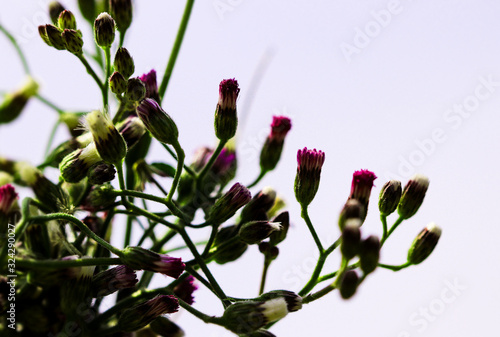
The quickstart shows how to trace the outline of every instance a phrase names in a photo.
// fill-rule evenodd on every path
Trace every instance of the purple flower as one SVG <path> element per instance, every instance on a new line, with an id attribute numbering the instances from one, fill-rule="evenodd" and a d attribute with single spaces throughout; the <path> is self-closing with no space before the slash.
<path id="1" fill-rule="evenodd" d="M 15 189 L 11 184 L 7 184 L 0 187 L 0 213 L 2 213 L 6 215 L 8 214 L 15 200 L 17 199 L 18 195 L 15 191 Z"/>
<path id="2" fill-rule="evenodd" d="M 106 296 L 115 292 L 119 290 L 134 287 L 138 281 L 136 273 L 132 269 L 127 266 L 123 265 L 119 265 L 119 266 L 103 271 L 94 276 L 92 280 L 91 289 L 92 293 L 94 297 L 99 297 Z"/>
<path id="3" fill-rule="evenodd" d="M 139 329 L 147 325 L 160 316 L 169 313 L 173 313 L 178 311 L 179 307 L 178 301 L 174 296 L 168 295 L 159 295 L 134 307 L 125 310 L 118 319 L 118 325 L 122 331 L 131 332 Z"/>
<path id="4" fill-rule="evenodd" d="M 137 114 L 151 134 L 155 138 L 161 142 L 167 144 L 174 144 L 178 142 L 178 130 L 176 124 L 172 119 L 160 106 L 153 98 L 145 98 L 136 109 Z"/>
<path id="5" fill-rule="evenodd" d="M 146 90 L 146 98 L 151 98 L 158 102 L 160 101 L 158 93 L 157 79 L 156 72 L 153 68 L 149 73 L 146 73 L 139 77 L 140 80 L 144 83 Z"/>
<path id="6" fill-rule="evenodd" d="M 210 212 L 209 218 L 213 223 L 217 224 L 221 224 L 230 218 L 235 214 L 237 210 L 246 204 L 251 200 L 251 194 L 249 190 L 244 186 L 239 183 L 235 183 L 230 189 L 230 190 L 217 200 L 212 208 Z"/>
<path id="7" fill-rule="evenodd" d="M 215 121 L 214 123 L 216 136 L 221 140 L 226 141 L 232 138 L 236 133 L 237 126 L 238 122 L 237 117 L 236 103 L 239 92 L 238 82 L 234 79 L 227 79 L 220 82 L 219 89 L 219 97 L 215 114 Z"/>
<path id="8" fill-rule="evenodd" d="M 190 275 L 187 277 L 179 284 L 173 290 L 176 297 L 182 300 L 190 305 L 192 305 L 194 302 L 193 292 L 197 290 L 198 286 L 194 283 L 195 280 L 193 276 Z"/>
<path id="9" fill-rule="evenodd" d="M 123 255 L 120 257 L 126 265 L 135 270 L 145 270 L 162 273 L 163 274 L 177 279 L 183 272 L 185 268 L 185 265 L 180 258 L 171 257 L 167 255 L 155 253 L 155 252 L 139 247 L 127 247 L 122 251 Z"/>
<path id="10" fill-rule="evenodd" d="M 377 178 L 375 174 L 368 170 L 360 170 L 354 172 L 353 177 L 349 199 L 355 199 L 359 201 L 363 205 L 367 208 L 372 188 L 374 186 L 373 181 Z"/>
<path id="11" fill-rule="evenodd" d="M 273 121 L 271 125 L 271 132 L 268 138 L 275 141 L 282 142 L 287 134 L 290 130 L 292 126 L 291 124 L 291 120 L 289 118 L 282 116 L 273 116 Z"/>
<path id="12" fill-rule="evenodd" d="M 299 150 L 298 149 L 297 158 L 298 165 L 294 188 L 297 201 L 304 207 L 311 203 L 319 187 L 321 169 L 325 159 L 325 153 L 317 149 L 309 150 L 306 148 Z"/>
<path id="13" fill-rule="evenodd" d="M 236 109 L 236 101 L 240 91 L 237 80 L 233 79 L 226 79 L 221 81 L 219 85 L 219 96 L 218 105 L 223 109 Z"/>

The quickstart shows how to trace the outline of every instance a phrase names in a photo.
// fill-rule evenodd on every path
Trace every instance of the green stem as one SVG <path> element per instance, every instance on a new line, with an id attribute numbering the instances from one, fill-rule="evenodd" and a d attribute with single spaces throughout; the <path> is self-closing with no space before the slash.
<path id="1" fill-rule="evenodd" d="M 104 240 L 87 227 L 83 222 L 76 218 L 68 214 L 62 213 L 52 213 L 52 214 L 40 216 L 35 216 L 28 219 L 31 221 L 38 221 L 45 222 L 55 220 L 63 220 L 68 221 L 72 223 L 78 227 L 83 232 L 89 237 L 95 240 L 99 244 L 113 253 L 120 257 L 122 256 L 122 252 Z"/>
<path id="2" fill-rule="evenodd" d="M 192 241 L 184 228 L 181 228 L 178 232 L 181 236 L 185 242 L 192 254 L 194 258 L 208 279 L 213 289 L 219 298 L 223 303 L 224 307 L 226 307 L 231 303 L 227 299 L 227 297 L 215 279 L 204 260 L 197 251 L 196 247 Z"/>
<path id="3" fill-rule="evenodd" d="M 305 206 L 301 205 L 301 215 L 302 217 L 305 221 L 313 238 L 320 253 L 321 254 L 323 254 L 324 250 L 324 249 L 319 238 L 311 221 L 308 213 L 308 209 L 307 206 Z"/>
<path id="4" fill-rule="evenodd" d="M 322 276 L 318 278 L 318 283 L 334 278 L 338 273 L 340 271 L 335 271 L 335 272 L 328 274 Z M 351 270 L 356 268 L 359 266 L 359 262 L 357 262 L 352 264 L 347 267 L 347 270 Z"/>
<path id="5" fill-rule="evenodd" d="M 314 293 L 312 293 L 308 295 L 303 298 L 302 303 L 305 304 L 312 302 L 324 296 L 332 291 L 336 288 L 334 283 L 332 283 L 322 289 Z"/>
<path id="6" fill-rule="evenodd" d="M 268 270 L 272 260 L 270 260 L 265 257 L 262 273 L 260 286 L 259 289 L 259 295 L 263 294 L 265 287 L 265 286 L 267 275 Z"/>
<path id="7" fill-rule="evenodd" d="M 104 82 L 103 93 L 102 91 L 103 97 L 103 107 L 104 111 L 106 111 L 108 106 L 108 98 L 109 78 L 111 75 L 111 51 L 109 47 L 104 49 L 105 54 L 106 70 L 106 74 Z"/>
<path id="8" fill-rule="evenodd" d="M 166 68 L 161 84 L 158 91 L 161 99 L 163 99 L 173 70 L 174 68 L 179 51 L 182 44 L 185 33 L 190 17 L 194 3 L 194 0 L 187 0 L 183 15 L 181 21 L 173 47 Z"/>
<path id="9" fill-rule="evenodd" d="M 387 216 L 382 214 L 380 214 L 380 218 L 382 223 L 383 228 L 382 241 L 385 241 L 385 239 L 387 236 L 387 229 L 388 231 L 387 224 Z"/>
<path id="10" fill-rule="evenodd" d="M 122 31 L 124 32 L 120 32 L 119 47 L 119 48 L 123 47 L 125 35 L 127 30 Z"/>
<path id="11" fill-rule="evenodd" d="M 167 145 L 163 143 L 160 144 L 169 152 L 169 153 L 176 161 L 178 160 L 177 156 L 173 150 Z M 184 164 L 183 168 L 184 168 L 185 171 L 189 173 L 192 177 L 196 177 L 196 173 L 188 166 Z"/>
<path id="12" fill-rule="evenodd" d="M 217 234 L 218 228 L 218 226 L 214 224 L 212 224 L 212 228 L 210 236 L 205 246 L 205 248 L 202 254 L 202 255 L 205 259 L 207 257 L 214 242 Z M 210 223 L 209 221 L 208 223 Z"/>
<path id="13" fill-rule="evenodd" d="M 4 33 L 4 34 L 12 44 L 17 52 L 25 73 L 30 76 L 31 73 L 26 59 L 23 53 L 14 36 L 12 35 L 0 24 L 0 31 Z"/>
<path id="14" fill-rule="evenodd" d="M 53 103 L 44 97 L 38 94 L 36 94 L 35 97 L 41 102 L 57 112 L 60 116 L 63 112 L 64 114 L 64 111 Z"/>
<path id="15" fill-rule="evenodd" d="M 405 262 L 407 263 L 402 263 L 404 264 L 393 266 L 395 265 L 388 265 L 379 263 L 378 265 L 379 267 L 394 271 L 398 271 L 406 268 L 412 265 L 410 262 Z"/>
<path id="16" fill-rule="evenodd" d="M 132 234 L 133 221 L 133 217 L 130 215 L 127 217 L 125 234 L 124 241 L 124 247 L 126 247 L 130 245 Z"/>
<path id="17" fill-rule="evenodd" d="M 386 236 L 382 238 L 381 243 L 381 247 L 382 247 L 384 243 L 394 231 L 405 219 L 401 217 L 399 217 L 392 226 L 389 230 Z"/>
<path id="18" fill-rule="evenodd" d="M 46 146 L 45 153 L 44 157 L 46 158 L 49 154 L 58 128 L 60 123 L 58 120 L 54 125 L 50 133 L 49 139 L 47 144 Z"/>
<path id="19" fill-rule="evenodd" d="M 83 54 L 75 54 L 83 64 L 85 67 L 87 71 L 95 81 L 97 84 L 103 95 L 104 97 L 104 86 L 100 79 L 99 78 L 86 59 Z"/>
<path id="20" fill-rule="evenodd" d="M 178 160 L 177 161 L 177 166 L 175 175 L 172 184 L 171 188 L 166 198 L 167 204 L 172 203 L 173 196 L 177 188 L 182 172 L 185 156 L 184 152 L 178 141 L 177 142 L 173 144 L 174 149 L 177 155 Z"/>
<path id="21" fill-rule="evenodd" d="M 102 257 L 100 258 L 77 259 L 75 260 L 47 260 L 25 259 L 16 259 L 16 266 L 21 267 L 34 269 L 53 268 L 65 268 L 85 266 L 113 265 L 119 265 L 123 263 L 120 258 L 106 258 Z"/>
<path id="22" fill-rule="evenodd" d="M 209 160 L 197 177 L 197 186 L 201 186 L 201 184 L 205 176 L 213 165 L 227 142 L 227 139 L 226 141 L 220 140 L 218 145 L 216 149 L 213 153 Z"/>
<path id="23" fill-rule="evenodd" d="M 253 187 L 258 184 L 267 173 L 269 171 L 261 170 L 260 173 L 256 179 L 249 185 L 246 187 L 249 189 Z"/>

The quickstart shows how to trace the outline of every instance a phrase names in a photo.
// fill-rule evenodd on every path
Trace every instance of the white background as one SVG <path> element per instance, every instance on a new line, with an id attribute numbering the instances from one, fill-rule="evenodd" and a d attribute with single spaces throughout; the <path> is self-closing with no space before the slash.
<path id="1" fill-rule="evenodd" d="M 382 233 L 376 206 L 379 189 L 388 178 L 402 179 L 403 185 L 414 172 L 426 174 L 431 182 L 427 197 L 417 215 L 402 224 L 382 250 L 382 263 L 401 264 L 415 235 L 432 220 L 443 228 L 443 236 L 432 256 L 424 264 L 395 273 L 380 269 L 368 277 L 352 300 L 342 301 L 337 291 L 291 315 L 271 329 L 278 336 L 314 335 L 319 336 L 466 336 L 491 335 L 497 328 L 500 294 L 499 250 L 500 224 L 497 217 L 500 182 L 498 175 L 500 136 L 500 4 L 491 0 L 465 1 L 302 1 L 224 0 L 195 2 L 191 20 L 163 105 L 179 125 L 181 143 L 190 159 L 196 147 L 216 144 L 212 124 L 220 79 L 236 77 L 240 84 L 239 114 L 242 125 L 238 138 L 239 181 L 248 184 L 258 173 L 258 154 L 274 113 L 291 116 L 293 125 L 279 166 L 258 185 L 273 185 L 286 200 L 294 224 L 277 260 L 271 267 L 267 289 L 301 290 L 312 270 L 315 247 L 300 214 L 293 193 L 297 149 L 305 146 L 326 152 L 320 188 L 309 212 L 325 246 L 338 236 L 337 215 L 349 193 L 352 174 L 357 169 L 370 169 L 379 176 L 372 194 L 371 211 L 363 228 L 363 235 Z M 88 111 L 101 107 L 100 92 L 74 55 L 45 46 L 35 28 L 47 22 L 46 1 L 0 1 L 0 20 L 19 40 L 37 80 L 42 83 L 41 93 L 68 110 Z M 184 7 L 183 2 L 143 1 L 135 7 L 135 19 L 124 43 L 134 57 L 137 77 L 153 68 L 162 76 Z M 0 126 L 0 155 L 40 163 L 49 132 L 57 116 L 42 104 L 34 100 L 15 123 Z M 253 246 L 240 262 L 212 268 L 225 292 L 234 297 L 254 297 L 258 288 L 262 259 Z M 10 91 L 23 81 L 23 71 L 10 44 L 0 36 L 0 91 Z M 172 316 L 190 336 L 231 336 L 222 328 L 200 322 L 185 311 Z M 222 309 L 209 291 L 197 291 L 195 306 L 209 315 L 221 315 Z M 79 16 L 77 22 L 84 33 L 85 47 L 90 48 L 93 35 Z M 158 146 L 151 159 L 172 161 Z M 335 253 L 325 272 L 337 270 L 339 253 Z M 62 4 L 76 12 L 76 1 L 65 0 Z M 63 127 L 58 133 L 59 142 L 68 137 Z M 170 280 L 155 278 L 155 284 L 161 286 Z M 252 95 L 251 82 L 255 75 L 258 80 Z M 463 117 L 455 111 L 463 105 Z M 488 91 L 483 82 L 493 82 Z"/>

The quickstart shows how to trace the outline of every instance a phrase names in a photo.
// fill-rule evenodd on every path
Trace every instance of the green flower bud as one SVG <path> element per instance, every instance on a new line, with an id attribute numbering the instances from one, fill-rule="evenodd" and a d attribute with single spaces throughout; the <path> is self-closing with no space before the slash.
<path id="1" fill-rule="evenodd" d="M 340 213 L 339 220 L 339 229 L 343 230 L 347 222 L 351 219 L 359 219 L 361 223 L 365 216 L 365 211 L 363 206 L 358 200 L 354 199 L 349 199 L 344 206 Z"/>
<path id="2" fill-rule="evenodd" d="M 226 328 L 237 334 L 248 334 L 258 330 L 268 324 L 278 320 L 284 317 L 288 314 L 288 305 L 286 301 L 283 297 L 280 297 L 265 301 L 247 301 L 235 303 L 227 307 L 222 317 Z"/>
<path id="3" fill-rule="evenodd" d="M 273 222 L 280 223 L 280 224 L 282 228 L 280 231 L 273 231 L 269 237 L 269 241 L 271 245 L 276 246 L 286 238 L 287 233 L 290 226 L 289 212 L 287 211 L 281 213 L 272 220 Z"/>
<path id="4" fill-rule="evenodd" d="M 31 77 L 27 77 L 23 86 L 14 92 L 6 95 L 3 102 L 0 105 L 0 124 L 8 123 L 16 119 L 20 114 L 26 105 L 30 98 L 36 95 L 39 87 L 37 82 Z"/>
<path id="5" fill-rule="evenodd" d="M 285 138 L 287 134 L 291 128 L 291 122 L 289 118 L 282 116 L 273 116 L 273 121 L 271 125 L 271 132 L 268 137 L 267 137 L 260 154 L 260 164 L 261 170 L 265 172 L 273 170 L 276 166 L 279 161 L 283 147 Z"/>
<path id="6" fill-rule="evenodd" d="M 64 6 L 57 1 L 52 1 L 49 5 L 49 15 L 54 25 L 58 23 L 58 19 L 60 15 L 60 13 L 64 11 L 65 10 Z"/>
<path id="7" fill-rule="evenodd" d="M 244 253 L 248 247 L 248 245 L 242 241 L 234 239 L 238 234 L 238 226 L 234 225 L 226 227 L 220 229 L 217 234 L 213 245 L 210 251 L 210 253 L 217 264 L 223 264 L 237 260 Z"/>
<path id="8" fill-rule="evenodd" d="M 266 187 L 255 195 L 250 201 L 242 210 L 241 215 L 241 221 L 242 223 L 255 220 L 267 220 L 267 213 L 271 208 L 274 204 L 276 197 L 276 191 L 270 187 Z"/>
<path id="9" fill-rule="evenodd" d="M 93 165 L 89 170 L 88 175 L 87 173 L 88 178 L 88 182 L 93 185 L 100 185 L 112 181 L 115 177 L 116 171 L 113 165 L 102 162 L 100 162 Z"/>
<path id="10" fill-rule="evenodd" d="M 291 291 L 283 290 L 276 290 L 265 293 L 258 297 L 258 300 L 266 301 L 272 299 L 279 298 L 283 298 L 287 304 L 287 308 L 288 312 L 294 312 L 300 310 L 302 307 L 302 297 L 295 293 Z"/>
<path id="11" fill-rule="evenodd" d="M 349 219 L 346 223 L 342 232 L 342 236 L 341 249 L 342 254 L 345 259 L 349 260 L 358 254 L 360 245 L 360 239 L 361 235 L 360 231 L 361 219 Z"/>
<path id="12" fill-rule="evenodd" d="M 126 48 L 121 47 L 117 51 L 115 55 L 114 64 L 114 69 L 124 76 L 124 78 L 127 79 L 134 73 L 135 69 L 135 67 L 133 59 L 130 54 Z"/>
<path id="13" fill-rule="evenodd" d="M 319 187 L 321 170 L 323 164 L 325 159 L 325 153 L 316 149 L 310 150 L 305 148 L 302 150 L 298 150 L 297 157 L 298 164 L 296 177 L 294 187 L 295 195 L 298 202 L 304 207 L 308 206 L 312 202 Z"/>
<path id="14" fill-rule="evenodd" d="M 61 12 L 58 18 L 58 25 L 60 29 L 65 30 L 65 29 L 76 30 L 77 26 L 76 24 L 76 20 L 72 12 L 67 10 L 65 10 Z"/>
<path id="15" fill-rule="evenodd" d="M 86 302 L 90 295 L 92 277 L 94 273 L 95 266 L 84 266 L 77 269 L 80 271 L 76 277 L 62 283 L 60 287 L 61 301 L 61 311 L 67 315 L 76 315 L 78 310 L 82 310 L 81 304 Z"/>
<path id="16" fill-rule="evenodd" d="M 380 242 L 377 237 L 372 235 L 366 239 L 361 242 L 360 247 L 359 253 L 360 261 L 360 267 L 365 275 L 370 273 L 374 271 L 377 267 L 380 255 Z"/>
<path id="17" fill-rule="evenodd" d="M 52 45 L 49 39 L 47 34 L 46 25 L 40 25 L 39 27 L 38 25 L 38 30 L 39 34 L 42 39 L 48 46 L 52 46 Z"/>
<path id="18" fill-rule="evenodd" d="M 144 83 L 137 78 L 132 78 L 127 81 L 127 88 L 125 94 L 126 98 L 130 101 L 134 102 L 138 102 L 142 100 L 145 96 L 146 92 L 146 89 Z"/>
<path id="19" fill-rule="evenodd" d="M 386 216 L 390 215 L 396 210 L 398 205 L 401 198 L 402 191 L 401 182 L 395 180 L 391 180 L 386 182 L 382 188 L 380 193 L 379 200 L 379 210 L 382 216 Z"/>
<path id="20" fill-rule="evenodd" d="M 75 30 L 65 29 L 62 34 L 62 37 L 65 43 L 66 49 L 70 52 L 74 54 L 78 55 L 82 53 L 83 41 L 81 31 L 77 30 Z"/>
<path id="21" fill-rule="evenodd" d="M 92 134 L 98 153 L 103 160 L 109 163 L 117 166 L 122 164 L 122 162 L 126 155 L 127 151 L 127 146 L 123 137 L 114 126 L 108 114 L 107 113 L 103 113 L 97 110 L 95 110 L 85 116 L 85 122 Z"/>
<path id="22" fill-rule="evenodd" d="M 400 216 L 404 219 L 408 219 L 414 215 L 422 204 L 427 190 L 429 185 L 429 179 L 422 175 L 416 174 L 409 180 L 404 189 L 398 207 L 398 212 Z"/>
<path id="23" fill-rule="evenodd" d="M 105 209 L 113 205 L 116 199 L 116 194 L 113 192 L 114 188 L 109 184 L 99 185 L 94 187 L 89 194 L 87 198 L 88 205 L 92 209 Z"/>
<path id="24" fill-rule="evenodd" d="M 110 48 L 115 38 L 115 21 L 108 13 L 104 12 L 99 14 L 94 23 L 94 34 L 96 43 L 102 48 Z"/>
<path id="25" fill-rule="evenodd" d="M 244 186 L 236 182 L 230 189 L 230 190 L 217 200 L 214 205 L 211 209 L 209 215 L 209 221 L 214 224 L 221 224 L 232 217 L 236 212 L 240 208 L 249 202 L 251 198 L 251 194 L 249 190 Z"/>
<path id="26" fill-rule="evenodd" d="M 415 265 L 419 264 L 425 260 L 432 252 L 436 246 L 440 238 L 442 231 L 435 223 L 431 223 L 425 228 L 420 232 L 413 242 L 408 252 L 408 262 Z"/>
<path id="27" fill-rule="evenodd" d="M 172 119 L 159 105 L 153 98 L 145 98 L 137 108 L 137 114 L 151 134 L 155 138 L 159 141 L 166 144 L 176 144 L 178 141 L 178 130 L 176 124 Z"/>
<path id="28" fill-rule="evenodd" d="M 248 222 L 241 226 L 239 233 L 240 239 L 248 244 L 257 244 L 267 238 L 272 233 L 276 231 L 280 231 L 282 227 L 279 223 L 264 221 L 252 221 Z"/>
<path id="29" fill-rule="evenodd" d="M 132 0 L 110 0 L 110 10 L 112 15 L 116 22 L 117 29 L 123 34 L 129 27 L 132 21 Z"/>
<path id="30" fill-rule="evenodd" d="M 110 77 L 109 79 L 109 83 L 110 89 L 114 94 L 119 95 L 123 93 L 127 88 L 127 81 L 119 72 L 115 71 Z"/>
<path id="31" fill-rule="evenodd" d="M 340 284 L 339 289 L 340 294 L 343 299 L 348 299 L 352 297 L 355 293 L 357 289 L 359 281 L 359 278 L 357 274 L 354 270 L 347 270 L 343 276 Z"/>
<path id="32" fill-rule="evenodd" d="M 121 331 L 130 332 L 137 330 L 149 324 L 154 320 L 162 315 L 169 313 L 177 312 L 179 307 L 177 299 L 173 296 L 167 295 L 157 295 L 157 296 L 134 307 L 126 309 L 121 315 L 118 320 L 118 325 Z"/>
<path id="33" fill-rule="evenodd" d="M 45 33 L 49 42 L 49 45 L 59 50 L 64 50 L 66 49 L 66 45 L 64 40 L 62 37 L 62 30 L 57 27 L 53 25 L 49 24 L 45 25 Z M 45 41 L 45 37 L 41 35 L 43 40 Z"/>
<path id="34" fill-rule="evenodd" d="M 128 118 L 118 123 L 116 127 L 122 135 L 125 140 L 128 149 L 132 148 L 136 143 L 138 143 L 141 138 L 145 133 L 146 129 L 142 121 L 137 117 L 133 116 L 129 116 Z"/>
<path id="35" fill-rule="evenodd" d="M 92 143 L 85 147 L 86 148 L 76 150 L 64 157 L 59 165 L 59 169 L 61 173 L 62 178 L 66 181 L 72 183 L 78 182 L 86 177 L 89 169 L 95 164 L 102 160 L 97 151 L 94 143 Z"/>
<path id="36" fill-rule="evenodd" d="M 155 252 L 139 247 L 131 247 L 130 246 L 122 250 L 123 255 L 122 260 L 126 265 L 135 270 L 145 270 L 162 273 L 163 274 L 177 279 L 184 271 L 185 265 L 180 258 L 171 257 L 167 255 L 155 253 Z"/>
<path id="37" fill-rule="evenodd" d="M 220 82 L 219 89 L 219 98 L 215 114 L 215 132 L 218 139 L 227 141 L 233 137 L 236 133 L 237 126 L 238 122 L 237 118 L 236 101 L 240 90 L 237 81 L 234 79 L 228 79 Z"/>

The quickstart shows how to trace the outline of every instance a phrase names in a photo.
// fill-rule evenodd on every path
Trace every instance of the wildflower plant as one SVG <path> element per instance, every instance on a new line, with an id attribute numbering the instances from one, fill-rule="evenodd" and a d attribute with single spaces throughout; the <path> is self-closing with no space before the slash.
<path id="1" fill-rule="evenodd" d="M 94 32 L 97 54 L 86 51 L 76 17 L 59 2 L 51 2 L 49 11 L 52 22 L 39 27 L 40 38 L 48 47 L 73 54 L 84 66 L 102 94 L 102 108 L 89 107 L 85 113 L 63 111 L 39 94 L 39 85 L 31 74 L 26 60 L 14 37 L 1 25 L 0 30 L 10 39 L 20 56 L 28 76 L 26 84 L 5 96 L 0 104 L 0 124 L 8 124 L 17 118 L 32 99 L 37 99 L 59 112 L 60 122 L 68 127 L 70 139 L 56 146 L 49 142 L 50 151 L 42 163 L 28 163 L 0 156 L 0 282 L 1 330 L 20 336 L 59 335 L 70 325 L 76 336 L 103 336 L 137 332 L 150 336 L 182 336 L 182 328 L 164 316 L 184 309 L 204 322 L 219 325 L 241 336 L 275 336 L 267 329 L 288 315 L 336 290 L 344 300 L 350 298 L 378 267 L 396 271 L 421 263 L 434 251 L 442 230 L 433 223 L 422 230 L 409 249 L 407 261 L 399 266 L 380 263 L 380 252 L 386 241 L 400 224 L 413 216 L 422 204 L 430 182 L 425 176 L 415 175 L 403 189 L 400 181 L 391 180 L 383 185 L 378 201 L 382 231 L 381 239 L 361 228 L 366 218 L 376 175 L 367 169 L 354 172 L 350 193 L 338 216 L 339 238 L 328 246 L 318 235 L 307 208 L 315 199 L 323 172 L 332 170 L 323 151 L 305 148 L 298 150 L 294 191 L 304 221 L 319 252 L 316 267 L 301 289 L 277 289 L 265 292 L 265 284 L 270 266 L 280 256 L 280 245 L 290 233 L 290 222 L 300 223 L 287 211 L 280 210 L 284 204 L 272 187 L 253 192 L 252 188 L 277 167 L 293 121 L 286 117 L 274 116 L 260 154 L 260 172 L 253 183 L 246 185 L 237 179 L 237 155 L 233 140 L 238 128 L 237 99 L 241 89 L 236 79 L 224 79 L 220 82 L 218 99 L 215 103 L 214 132 L 219 144 L 214 148 L 202 147 L 191 164 L 186 162 L 174 114 L 170 115 L 163 109 L 162 103 L 192 9 L 193 1 L 188 1 L 171 56 L 161 81 L 157 81 L 157 71 L 148 69 L 136 69 L 132 56 L 123 44 L 133 18 L 132 0 L 78 1 L 80 12 Z M 212 262 L 222 265 L 238 260 L 253 245 L 265 257 L 260 290 L 253 298 L 242 298 L 224 291 L 210 269 Z M 196 289 L 205 288 L 220 300 L 221 306 L 205 314 L 196 308 Z M 16 278 L 16 324 L 8 313 L 10 299 L 6 282 L 14 274 Z M 150 162 L 148 154 L 153 141 L 161 144 L 169 157 L 163 162 Z M 337 270 L 324 270 L 325 261 L 336 251 L 342 259 Z M 211 229 L 207 240 L 200 243 L 193 242 L 192 232 L 203 228 Z M 162 274 L 163 286 L 155 289 L 150 282 L 155 274 Z M 123 247 L 110 244 L 110 237 L 124 234 Z M 116 293 L 114 303 L 108 308 L 102 307 L 103 298 Z M 20 187 L 28 187 L 32 193 L 17 203 Z M 151 212 L 146 202 L 159 204 L 165 211 Z M 49 169 L 57 170 L 59 179 L 53 181 L 45 175 Z M 175 236 L 183 240 L 184 246 L 179 249 L 171 245 Z M 390 228 L 387 224 L 387 218 L 396 212 L 399 216 Z M 137 241 L 130 233 L 144 223 Z M 116 110 L 109 105 L 111 95 L 116 101 Z M 145 74 L 133 78 L 136 70 Z M 157 194 L 150 193 L 152 185 L 156 187 Z"/>

